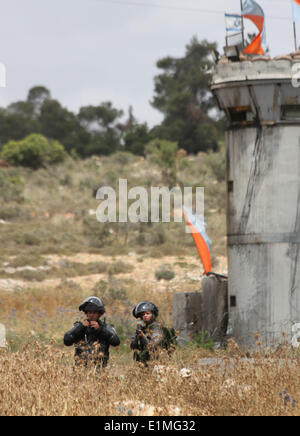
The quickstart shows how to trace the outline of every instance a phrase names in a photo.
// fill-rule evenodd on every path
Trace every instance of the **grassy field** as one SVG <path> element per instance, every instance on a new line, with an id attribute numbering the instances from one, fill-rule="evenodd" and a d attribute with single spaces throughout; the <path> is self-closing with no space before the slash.
<path id="1" fill-rule="evenodd" d="M 299 359 L 291 355 L 289 348 L 283 348 L 274 354 L 266 354 L 259 351 L 247 359 L 234 343 L 229 343 L 227 351 L 214 351 L 214 358 L 222 358 L 212 365 L 202 365 L 200 358 L 208 358 L 209 352 L 192 345 L 183 349 L 179 347 L 170 359 L 164 356 L 146 368 L 133 363 L 129 354 L 119 349 L 113 351 L 109 367 L 98 374 L 91 368 L 86 369 L 75 367 L 70 353 L 53 342 L 45 343 L 35 340 L 29 341 L 18 352 L 3 351 L 0 355 L 0 369 L 1 415 L 62 415 L 141 416 L 217 416 L 228 415 L 299 416 Z"/>
<path id="2" fill-rule="evenodd" d="M 170 326 L 172 322 L 172 295 L 177 292 L 200 291 L 203 269 L 190 234 L 185 233 L 184 223 L 132 224 L 98 223 L 94 215 L 99 203 L 94 196 L 98 187 L 107 185 L 117 189 L 119 178 L 126 178 L 129 186 L 162 186 L 166 184 L 162 170 L 145 159 L 125 153 L 118 153 L 109 157 L 95 157 L 82 161 L 69 158 L 64 164 L 35 171 L 22 168 L 0 168 L 0 321 L 6 328 L 8 347 L 0 350 L 0 415 L 288 415 L 299 415 L 299 402 L 298 357 L 286 346 L 271 354 L 259 349 L 246 360 L 246 354 L 231 341 L 226 350 L 215 350 L 196 341 L 185 347 L 179 346 L 171 357 L 163 356 L 147 369 L 134 364 L 128 341 L 135 330 L 135 321 L 131 314 L 133 305 L 146 298 L 156 303 L 160 309 L 160 319 Z M 185 163 L 177 173 L 177 185 L 182 186 L 201 186 L 205 188 L 205 215 L 208 234 L 212 241 L 213 271 L 226 274 L 226 192 L 224 168 L 224 151 L 218 154 L 186 157 Z M 107 322 L 114 324 L 122 341 L 121 346 L 111 350 L 110 366 L 99 375 L 91 368 L 85 371 L 73 365 L 73 348 L 63 347 L 62 336 L 82 315 L 78 312 L 79 303 L 90 294 L 103 298 L 107 311 Z M 201 358 L 223 358 L 213 365 L 201 365 Z M 139 381 L 147 379 L 148 389 Z"/>

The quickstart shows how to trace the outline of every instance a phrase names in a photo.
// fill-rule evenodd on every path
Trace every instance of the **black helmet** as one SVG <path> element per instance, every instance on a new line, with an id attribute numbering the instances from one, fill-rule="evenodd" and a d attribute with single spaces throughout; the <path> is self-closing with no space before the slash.
<path id="1" fill-rule="evenodd" d="M 147 301 L 145 301 L 137 304 L 134 308 L 132 313 L 135 318 L 139 318 L 143 312 L 148 311 L 152 312 L 155 317 L 157 317 L 159 311 L 157 307 L 152 303 Z"/>
<path id="2" fill-rule="evenodd" d="M 79 307 L 79 310 L 84 312 L 91 311 L 98 311 L 100 315 L 104 314 L 105 313 L 105 309 L 104 305 L 101 300 L 97 297 L 93 296 L 89 296 L 91 297 L 86 298 L 83 302 Z"/>

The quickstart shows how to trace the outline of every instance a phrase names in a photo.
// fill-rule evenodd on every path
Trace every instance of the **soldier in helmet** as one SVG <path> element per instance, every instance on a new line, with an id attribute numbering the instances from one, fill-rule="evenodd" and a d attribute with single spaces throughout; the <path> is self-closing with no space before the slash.
<path id="1" fill-rule="evenodd" d="M 81 322 L 76 322 L 72 328 L 64 336 L 64 344 L 67 346 L 75 345 L 75 360 L 76 364 L 83 363 L 87 366 L 89 362 L 93 362 L 98 368 L 107 366 L 107 363 L 109 359 L 109 346 L 118 346 L 120 342 L 119 338 L 113 326 L 100 320 L 100 318 L 105 312 L 105 307 L 101 300 L 98 297 L 92 296 L 84 300 L 82 304 L 79 306 L 79 310 L 84 312 L 86 314 L 86 318 Z"/>
<path id="2" fill-rule="evenodd" d="M 146 301 L 137 304 L 133 310 L 133 316 L 140 319 L 137 325 L 136 333 L 131 343 L 131 348 L 134 352 L 133 359 L 145 363 L 152 358 L 156 357 L 160 349 L 163 347 L 164 337 L 163 331 L 157 320 L 159 310 L 153 303 Z"/>

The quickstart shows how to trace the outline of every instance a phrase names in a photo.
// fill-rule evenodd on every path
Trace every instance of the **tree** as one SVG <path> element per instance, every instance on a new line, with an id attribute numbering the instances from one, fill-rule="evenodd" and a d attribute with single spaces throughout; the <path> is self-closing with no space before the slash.
<path id="1" fill-rule="evenodd" d="M 67 151 L 71 151 L 73 149 L 77 149 L 79 140 L 87 142 L 89 139 L 89 135 L 85 135 L 75 114 L 67 109 L 62 107 L 60 103 L 56 100 L 50 99 L 45 99 L 40 109 L 40 113 L 38 117 L 38 121 L 40 126 L 40 133 L 49 138 L 55 139 L 62 143 Z"/>
<path id="2" fill-rule="evenodd" d="M 125 123 L 117 125 L 119 129 L 122 133 L 122 141 L 124 145 L 124 150 L 134 154 L 144 156 L 145 154 L 145 146 L 152 138 L 149 132 L 148 127 L 146 123 L 139 124 L 137 120 L 133 114 L 133 109 L 130 105 L 128 112 L 128 117 Z"/>
<path id="3" fill-rule="evenodd" d="M 15 108 L 12 104 L 6 109 L 0 109 L 0 147 L 4 144 L 10 140 L 19 140 L 23 138 L 30 133 L 36 131 L 37 127 L 29 115 L 25 113 L 20 110 L 20 106 L 17 102 Z"/>
<path id="4" fill-rule="evenodd" d="M 39 116 L 43 105 L 46 100 L 50 100 L 51 98 L 51 94 L 49 90 L 46 87 L 42 86 L 35 86 L 29 90 L 27 98 L 27 103 L 29 103 L 32 107 L 34 116 Z"/>
<path id="5" fill-rule="evenodd" d="M 210 74 L 207 71 L 211 68 L 212 63 L 209 59 L 210 52 L 216 48 L 216 44 L 205 41 L 199 42 L 197 38 L 193 37 L 191 41 L 186 47 L 185 57 L 179 58 L 167 57 L 159 60 L 156 66 L 164 72 L 155 77 L 155 94 L 151 104 L 164 114 L 164 119 L 161 125 L 155 128 L 155 134 L 163 139 L 178 142 L 179 148 L 183 148 L 190 153 L 196 153 L 199 151 L 206 151 L 210 149 L 216 151 L 218 147 L 218 131 L 215 125 L 215 121 L 210 115 L 212 109 L 216 109 L 216 103 L 209 89 Z"/>
<path id="6" fill-rule="evenodd" d="M 134 154 L 143 156 L 145 153 L 145 145 L 149 142 L 151 138 L 149 132 L 147 124 L 145 123 L 133 126 L 130 130 L 125 133 L 124 138 L 124 150 Z"/>
<path id="7" fill-rule="evenodd" d="M 116 151 L 120 148 L 120 132 L 117 126 L 118 124 L 118 119 L 123 115 L 123 111 L 113 107 L 111 102 L 104 102 L 98 106 L 91 106 L 81 107 L 77 119 L 79 120 L 80 126 L 88 132 L 90 136 L 90 140 L 84 151 L 83 156 L 88 156 L 92 154 L 101 154 L 108 155 Z"/>

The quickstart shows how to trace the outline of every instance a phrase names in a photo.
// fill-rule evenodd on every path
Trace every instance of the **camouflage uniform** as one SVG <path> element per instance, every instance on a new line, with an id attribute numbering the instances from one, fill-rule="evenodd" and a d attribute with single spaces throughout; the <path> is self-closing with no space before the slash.
<path id="1" fill-rule="evenodd" d="M 157 358 L 159 353 L 163 346 L 164 338 L 163 330 L 158 322 L 154 320 L 147 325 L 144 323 L 140 323 L 136 332 L 136 334 L 131 343 L 131 349 L 135 351 L 133 356 L 134 360 L 139 361 L 145 363 L 151 359 Z M 143 337 L 138 337 L 139 330 L 143 332 L 145 336 Z"/>

